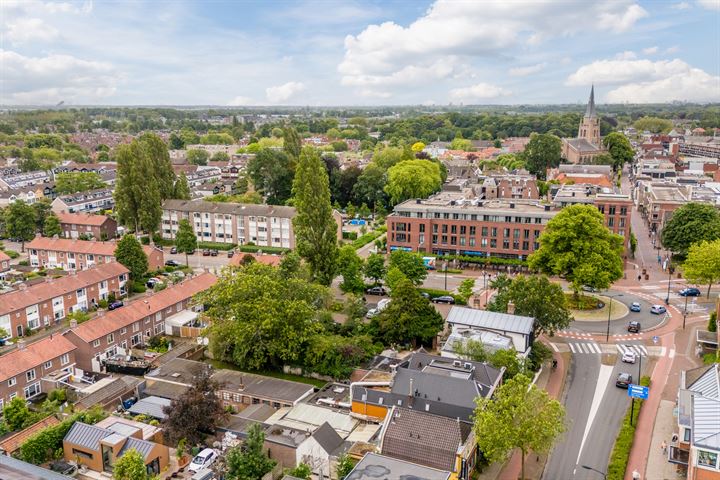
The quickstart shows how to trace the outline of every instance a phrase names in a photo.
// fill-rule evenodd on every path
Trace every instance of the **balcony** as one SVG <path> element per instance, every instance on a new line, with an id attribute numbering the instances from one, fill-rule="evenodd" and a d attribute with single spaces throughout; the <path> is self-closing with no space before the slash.
<path id="1" fill-rule="evenodd" d="M 682 449 L 676 445 L 670 445 L 668 448 L 668 461 L 675 464 L 687 466 L 689 461 L 689 451 Z"/>

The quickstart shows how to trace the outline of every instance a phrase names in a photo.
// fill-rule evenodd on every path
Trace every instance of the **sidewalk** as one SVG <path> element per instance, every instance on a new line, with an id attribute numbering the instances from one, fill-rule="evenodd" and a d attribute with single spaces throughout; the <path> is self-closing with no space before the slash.
<path id="1" fill-rule="evenodd" d="M 668 400 L 661 400 L 657 413 L 657 417 L 653 431 L 650 449 L 647 460 L 647 467 L 644 478 L 648 479 L 667 480 L 671 480 L 685 478 L 684 474 L 678 472 L 677 466 L 667 461 L 667 454 L 662 451 L 661 445 L 664 440 L 669 446 L 672 435 L 676 429 L 677 420 L 673 415 L 673 411 L 675 406 L 675 402 Z"/>

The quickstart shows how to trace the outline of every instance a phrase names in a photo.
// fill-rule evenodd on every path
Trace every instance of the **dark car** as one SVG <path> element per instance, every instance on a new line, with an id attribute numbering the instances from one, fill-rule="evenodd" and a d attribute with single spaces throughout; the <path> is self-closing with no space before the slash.
<path id="1" fill-rule="evenodd" d="M 172 254 L 176 254 L 178 253 L 177 249 L 178 248 L 174 246 L 170 249 L 170 253 Z"/>
<path id="2" fill-rule="evenodd" d="M 689 297 L 699 297 L 701 294 L 700 290 L 697 288 L 692 287 L 688 287 L 683 289 L 678 292 L 680 296 Z"/>
<path id="3" fill-rule="evenodd" d="M 214 249 L 213 250 L 212 249 L 210 253 L 211 255 L 212 256 L 218 256 L 218 250 Z"/>
<path id="4" fill-rule="evenodd" d="M 366 289 L 365 293 L 370 295 L 374 295 L 381 296 L 387 295 L 387 291 L 381 286 L 377 286 Z"/>
<path id="5" fill-rule="evenodd" d="M 180 263 L 174 260 L 167 260 L 165 263 L 166 266 L 175 267 L 181 266 L 180 265 Z"/>
<path id="6" fill-rule="evenodd" d="M 620 373 L 617 378 L 616 381 L 616 387 L 628 389 L 630 384 L 632 384 L 633 380 L 632 375 L 627 373 Z"/>
<path id="7" fill-rule="evenodd" d="M 227 257 L 230 258 L 232 258 L 233 257 L 235 252 L 233 251 L 235 250 L 229 250 L 227 253 Z"/>
<path id="8" fill-rule="evenodd" d="M 113 310 L 121 307 L 125 304 L 122 301 L 118 300 L 113 302 L 108 305 L 108 310 Z"/>
<path id="9" fill-rule="evenodd" d="M 210 249 L 204 249 L 202 253 L 203 256 L 210 256 L 211 254 L 211 253 Z"/>
<path id="10" fill-rule="evenodd" d="M 436 297 L 432 299 L 432 302 L 436 303 L 451 304 L 455 304 L 455 300 L 454 297 L 447 295 L 449 296 L 442 296 Z"/>
<path id="11" fill-rule="evenodd" d="M 636 321 L 630 321 L 628 325 L 627 330 L 628 332 L 635 333 L 639 333 L 641 328 L 641 326 L 640 322 Z"/>

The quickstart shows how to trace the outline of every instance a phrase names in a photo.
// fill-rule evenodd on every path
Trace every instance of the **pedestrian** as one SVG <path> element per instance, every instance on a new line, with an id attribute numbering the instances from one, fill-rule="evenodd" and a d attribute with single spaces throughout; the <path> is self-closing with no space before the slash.
<path id="1" fill-rule="evenodd" d="M 632 479 L 635 480 L 641 480 L 641 476 L 639 472 L 636 470 L 635 469 L 632 473 Z"/>
<path id="2" fill-rule="evenodd" d="M 667 443 L 663 440 L 660 446 L 664 456 L 665 455 L 667 454 Z"/>
<path id="3" fill-rule="evenodd" d="M 638 278 L 638 282 L 641 281 L 641 275 L 638 275 L 637 280 Z"/>

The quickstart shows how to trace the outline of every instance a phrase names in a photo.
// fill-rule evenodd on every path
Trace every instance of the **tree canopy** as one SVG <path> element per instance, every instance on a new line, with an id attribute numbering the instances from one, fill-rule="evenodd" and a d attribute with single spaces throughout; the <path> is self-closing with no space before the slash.
<path id="1" fill-rule="evenodd" d="M 603 144 L 608 150 L 614 162 L 614 169 L 621 169 L 624 164 L 632 161 L 634 157 L 634 150 L 629 140 L 621 132 L 612 132 L 603 138 Z"/>
<path id="2" fill-rule="evenodd" d="M 253 423 L 248 430 L 247 438 L 242 446 L 233 447 L 227 452 L 226 457 L 227 472 L 225 478 L 229 480 L 257 480 L 262 478 L 273 469 L 276 463 L 275 460 L 269 459 L 263 448 L 265 435 L 259 423 Z"/>
<path id="3" fill-rule="evenodd" d="M 533 133 L 521 157 L 525 162 L 529 172 L 536 175 L 541 179 L 546 178 L 546 170 L 549 168 L 554 168 L 558 166 L 561 159 L 562 143 L 559 137 L 548 133 L 544 134 L 539 134 Z"/>
<path id="4" fill-rule="evenodd" d="M 710 298 L 710 290 L 712 285 L 720 281 L 720 239 L 712 241 L 704 241 L 692 245 L 689 250 L 686 260 L 683 265 L 683 269 L 685 276 L 691 283 L 702 284 L 708 284 L 707 297 Z"/>
<path id="5" fill-rule="evenodd" d="M 174 184 L 172 198 L 175 199 L 186 200 L 190 200 L 191 197 L 189 184 L 186 176 L 184 172 L 181 172 Z"/>
<path id="6" fill-rule="evenodd" d="M 59 219 L 56 214 L 48 215 L 44 222 L 43 229 L 43 236 L 48 237 L 52 237 L 56 235 L 59 237 L 61 237 L 63 233 Z"/>
<path id="7" fill-rule="evenodd" d="M 257 153 L 248 163 L 247 168 L 248 173 L 256 189 L 262 193 L 266 198 L 267 203 L 273 205 L 284 205 L 291 196 L 294 172 L 293 166 L 294 162 L 288 154 L 281 150 L 266 148 L 262 148 Z"/>
<path id="8" fill-rule="evenodd" d="M 713 205 L 692 202 L 684 205 L 675 210 L 671 218 L 661 230 L 661 242 L 664 247 L 681 256 L 687 255 L 690 246 L 705 240 L 712 241 L 720 238 L 720 212 Z"/>
<path id="9" fill-rule="evenodd" d="M 148 259 L 141 245 L 137 240 L 133 234 L 125 234 L 118 243 L 114 255 L 117 261 L 129 269 L 131 277 L 133 281 L 139 281 L 149 269 Z"/>
<path id="10" fill-rule="evenodd" d="M 188 219 L 182 219 L 179 223 L 177 232 L 175 236 L 175 243 L 178 252 L 185 253 L 186 259 L 186 265 L 188 265 L 188 255 L 197 249 L 197 239 L 192 226 Z"/>
<path id="11" fill-rule="evenodd" d="M 428 271 L 420 254 L 401 250 L 395 250 L 390 255 L 388 270 L 394 268 L 399 269 L 404 275 L 408 279 L 415 285 L 421 285 L 427 276 L 428 275 Z"/>
<path id="12" fill-rule="evenodd" d="M 202 149 L 191 149 L 187 151 L 187 160 L 189 164 L 203 166 L 207 165 L 209 158 L 209 154 L 206 150 Z"/>
<path id="13" fill-rule="evenodd" d="M 21 240 L 21 248 L 23 252 L 25 242 L 30 241 L 34 238 L 36 230 L 36 213 L 33 207 L 20 200 L 16 200 L 7 207 L 4 212 L 5 233 L 10 238 Z"/>
<path id="14" fill-rule="evenodd" d="M 146 480 L 149 478 L 145 464 L 143 455 L 133 448 L 128 450 L 114 462 L 112 473 L 114 480 Z"/>
<path id="15" fill-rule="evenodd" d="M 65 194 L 69 194 L 103 188 L 107 187 L 102 178 L 97 172 L 90 171 L 86 172 L 75 172 L 57 173 L 55 176 L 55 192 L 60 195 Z"/>
<path id="16" fill-rule="evenodd" d="M 442 178 L 440 168 L 437 163 L 427 160 L 406 160 L 398 163 L 388 169 L 387 173 L 388 179 L 384 190 L 390 197 L 391 203 L 396 204 L 401 202 L 410 198 L 426 198 L 431 194 L 439 190 L 442 184 Z"/>
<path id="17" fill-rule="evenodd" d="M 343 280 L 340 285 L 341 290 L 344 292 L 362 293 L 365 287 L 363 276 L 363 260 L 358 255 L 355 249 L 352 245 L 346 245 L 339 249 L 338 262 L 338 273 L 342 274 Z"/>

